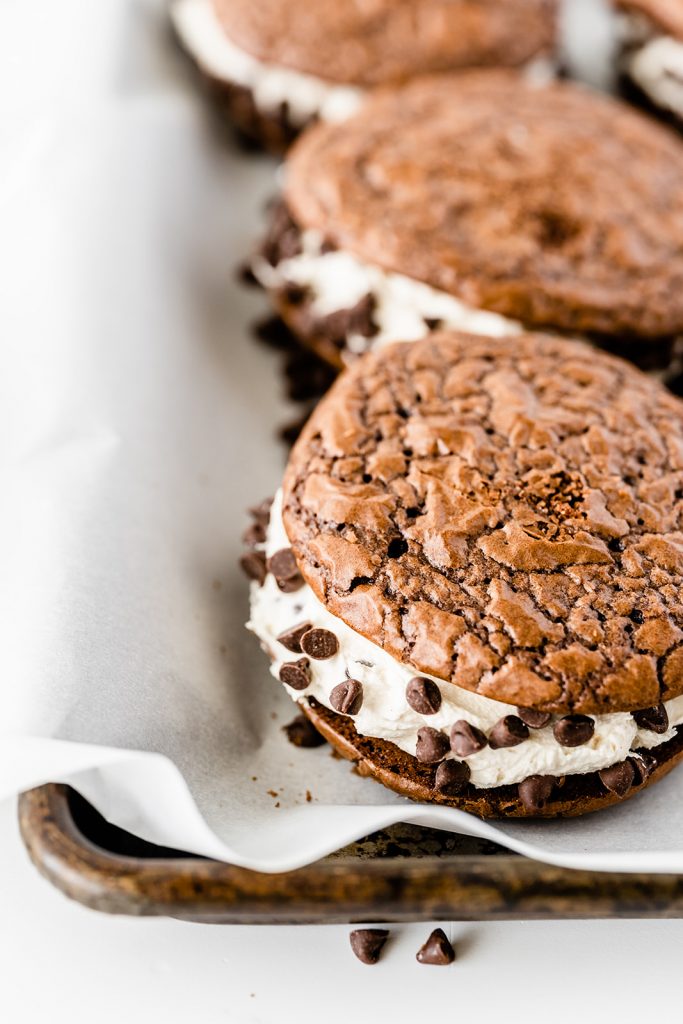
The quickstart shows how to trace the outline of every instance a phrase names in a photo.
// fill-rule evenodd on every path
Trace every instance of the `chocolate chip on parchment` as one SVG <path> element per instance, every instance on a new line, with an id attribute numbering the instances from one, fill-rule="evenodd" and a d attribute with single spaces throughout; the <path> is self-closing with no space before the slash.
<path id="1" fill-rule="evenodd" d="M 417 760 L 423 763 L 435 763 L 443 760 L 449 750 L 450 746 L 448 738 L 444 733 L 430 727 L 423 727 L 418 730 L 415 756 Z"/>
<path id="2" fill-rule="evenodd" d="M 489 742 L 483 732 L 465 720 L 458 720 L 452 727 L 450 731 L 450 745 L 453 752 L 460 757 L 467 757 L 485 748 Z"/>
<path id="3" fill-rule="evenodd" d="M 598 772 L 601 781 L 607 790 L 620 797 L 625 796 L 631 788 L 633 784 L 635 776 L 635 772 L 633 764 L 628 760 L 621 762 L 603 769 Z"/>
<path id="4" fill-rule="evenodd" d="M 339 649 L 339 644 L 336 635 L 330 631 L 322 628 L 312 628 L 302 636 L 300 641 L 302 650 L 313 659 L 318 660 L 323 660 L 328 659 L 336 655 Z"/>
<path id="5" fill-rule="evenodd" d="M 261 551 L 251 551 L 241 556 L 239 562 L 240 566 L 245 574 L 248 578 L 257 582 L 261 585 L 264 583 L 267 574 L 265 553 Z"/>
<path id="6" fill-rule="evenodd" d="M 300 714 L 295 717 L 292 721 L 282 728 L 291 744 L 301 748 L 315 748 L 324 745 L 326 742 L 325 738 L 316 730 L 306 715 Z"/>
<path id="7" fill-rule="evenodd" d="M 492 749 L 506 748 L 516 746 L 529 738 L 529 730 L 526 724 L 518 717 L 514 715 L 507 715 L 500 719 L 494 726 L 489 735 L 489 743 Z"/>
<path id="8" fill-rule="evenodd" d="M 354 679 L 347 679 L 333 688 L 330 694 L 330 702 L 332 706 L 337 712 L 347 715 L 355 715 L 360 711 L 363 700 L 363 688 L 361 683 Z"/>
<path id="9" fill-rule="evenodd" d="M 302 690 L 307 688 L 311 681 L 311 674 L 310 663 L 307 658 L 301 658 L 294 662 L 285 663 L 280 667 L 279 674 L 280 681 L 296 690 Z"/>
<path id="10" fill-rule="evenodd" d="M 533 813 L 543 810 L 550 799 L 556 780 L 553 776 L 531 775 L 518 784 L 518 795 L 525 809 Z"/>
<path id="11" fill-rule="evenodd" d="M 553 734 L 559 744 L 568 747 L 573 747 L 581 745 L 589 741 L 594 734 L 595 722 L 593 718 L 580 714 L 570 714 L 558 720 L 553 726 Z"/>
<path id="12" fill-rule="evenodd" d="M 632 712 L 632 716 L 639 728 L 651 731 L 657 734 L 661 734 L 666 733 L 669 727 L 669 722 L 668 713 L 664 705 L 660 703 L 656 706 Z"/>
<path id="13" fill-rule="evenodd" d="M 430 679 L 422 677 L 415 677 L 408 682 L 406 689 L 406 700 L 411 709 L 422 715 L 429 715 L 437 713 L 442 703 L 442 697 L 438 685 Z"/>
<path id="14" fill-rule="evenodd" d="M 452 796 L 460 794 L 465 788 L 470 778 L 471 773 L 468 765 L 464 762 L 452 759 L 440 762 L 436 770 L 434 784 L 434 789 L 445 795 Z"/>
<path id="15" fill-rule="evenodd" d="M 277 642 L 283 645 L 285 648 L 294 653 L 302 653 L 301 643 L 301 639 L 304 634 L 312 629 L 312 625 L 309 621 L 294 626 L 277 636 Z"/>
<path id="16" fill-rule="evenodd" d="M 431 933 L 429 937 L 416 955 L 417 961 L 422 964 L 433 965 L 450 965 L 455 959 L 455 952 L 445 933 L 441 928 L 437 928 Z"/>
<path id="17" fill-rule="evenodd" d="M 350 942 L 352 950 L 358 959 L 364 964 L 373 965 L 377 963 L 389 934 L 388 930 L 382 929 L 361 929 L 350 932 Z"/>
<path id="18" fill-rule="evenodd" d="M 517 716 L 530 728 L 535 729 L 539 729 L 544 727 L 551 721 L 551 713 L 529 708 L 517 707 Z"/>

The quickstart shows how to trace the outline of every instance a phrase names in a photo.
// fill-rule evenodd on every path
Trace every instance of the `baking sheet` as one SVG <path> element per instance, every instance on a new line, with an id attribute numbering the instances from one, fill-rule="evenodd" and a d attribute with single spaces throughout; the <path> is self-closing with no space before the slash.
<path id="1" fill-rule="evenodd" d="M 273 492 L 281 477 L 285 452 L 274 436 L 275 426 L 293 415 L 282 398 L 276 358 L 250 340 L 248 324 L 263 311 L 263 299 L 236 284 L 232 270 L 257 234 L 262 204 L 275 188 L 275 163 L 236 151 L 196 90 L 191 72 L 172 44 L 159 2 L 101 0 L 96 12 L 82 0 L 65 0 L 55 21 L 50 4 L 6 5 L 0 10 L 0 243 L 1 289 L 0 458 L 4 494 L 0 507 L 0 796 L 48 781 L 71 782 L 112 822 L 155 842 L 271 872 L 297 867 L 393 821 L 409 821 L 490 838 L 528 855 L 568 866 L 663 871 L 683 869 L 683 772 L 614 811 L 572 822 L 487 824 L 455 810 L 414 805 L 355 775 L 326 749 L 292 748 L 281 730 L 297 710 L 268 672 L 268 663 L 245 628 L 248 586 L 237 568 L 245 508 Z M 36 9 L 59 38 L 59 61 L 46 48 L 42 70 L 33 60 Z M 574 0 L 573 17 L 595 14 L 591 0 Z M 590 29 L 591 42 L 603 45 L 608 36 Z M 604 66 L 594 60 L 585 68 L 594 78 Z"/>

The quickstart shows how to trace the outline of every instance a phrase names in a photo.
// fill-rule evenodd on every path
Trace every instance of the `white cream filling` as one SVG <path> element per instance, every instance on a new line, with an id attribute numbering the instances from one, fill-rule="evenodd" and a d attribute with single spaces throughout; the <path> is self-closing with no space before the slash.
<path id="1" fill-rule="evenodd" d="M 515 707 L 470 692 L 445 681 L 434 679 L 442 694 L 441 708 L 435 715 L 423 716 L 410 709 L 405 696 L 406 684 L 418 673 L 401 663 L 327 611 L 307 584 L 293 593 L 282 593 L 270 573 L 262 587 L 252 583 L 249 629 L 256 634 L 272 659 L 271 673 L 277 678 L 281 665 L 299 658 L 277 642 L 277 636 L 304 621 L 333 632 L 339 640 L 339 653 L 325 661 L 310 660 L 312 679 L 306 690 L 298 691 L 285 687 L 295 702 L 309 695 L 330 709 L 330 690 L 349 677 L 363 684 L 363 705 L 353 721 L 360 735 L 388 740 L 414 756 L 419 728 L 427 726 L 448 731 L 457 720 L 464 719 L 487 734 L 502 716 L 516 713 Z M 588 743 L 572 748 L 561 746 L 553 737 L 552 726 L 530 731 L 530 737 L 515 747 L 494 750 L 489 746 L 466 759 L 471 771 L 471 781 L 476 787 L 487 788 L 519 782 L 533 774 L 565 775 L 593 772 L 624 760 L 633 749 L 654 747 L 674 737 L 674 727 L 683 721 L 683 695 L 666 703 L 671 728 L 662 735 L 638 728 L 630 713 L 594 715 L 595 733 Z M 264 549 L 268 556 L 289 545 L 281 514 L 282 493 L 278 492 L 274 501 Z"/>
<path id="2" fill-rule="evenodd" d="M 683 116 L 683 41 L 674 37 L 657 33 L 655 27 L 643 17 L 627 16 L 620 21 L 620 37 L 626 48 L 623 60 L 624 69 L 637 85 L 659 106 Z"/>
<path id="3" fill-rule="evenodd" d="M 243 86 L 252 92 L 255 104 L 262 112 L 277 112 L 283 102 L 287 104 L 289 121 L 295 126 L 301 126 L 316 116 L 329 121 L 341 120 L 356 110 L 364 96 L 364 89 L 327 82 L 319 78 L 283 67 L 262 62 L 235 45 L 226 34 L 214 11 L 212 0 L 172 0 L 171 17 L 178 36 L 202 69 L 214 78 Z"/>
<path id="4" fill-rule="evenodd" d="M 369 292 L 376 298 L 373 319 L 379 330 L 370 339 L 360 335 L 350 335 L 345 344 L 350 352 L 357 353 L 395 341 L 412 341 L 426 336 L 430 331 L 425 319 L 440 320 L 444 327 L 490 336 L 501 336 L 521 333 L 522 325 L 497 313 L 470 307 L 450 294 L 403 275 L 387 272 L 375 265 L 365 263 L 343 250 L 323 252 L 323 235 L 316 230 L 308 229 L 301 234 L 302 253 L 284 260 L 274 267 L 258 256 L 252 263 L 254 275 L 266 289 L 274 291 L 290 283 L 304 286 L 311 294 L 311 312 L 319 318 L 352 307 Z"/>

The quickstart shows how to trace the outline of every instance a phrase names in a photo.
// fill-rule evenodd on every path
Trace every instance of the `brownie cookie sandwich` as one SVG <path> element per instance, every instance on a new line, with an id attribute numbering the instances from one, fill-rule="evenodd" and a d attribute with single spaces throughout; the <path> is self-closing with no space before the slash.
<path id="1" fill-rule="evenodd" d="M 378 85 L 400 83 L 421 74 L 480 66 L 522 67 L 534 77 L 553 75 L 558 0 L 372 0 L 368 3 L 350 3 L 345 0 L 326 0 L 315 5 L 281 0 L 172 0 L 171 13 L 177 36 L 212 85 L 237 127 L 272 151 L 282 152 L 304 125 L 316 119 L 337 121 L 356 109 L 368 90 Z"/>
<path id="2" fill-rule="evenodd" d="M 576 341 L 520 333 L 513 348 L 502 338 L 437 332 L 419 341 L 388 346 L 365 356 L 339 377 L 313 414 L 292 452 L 281 491 L 271 506 L 257 509 L 244 566 L 252 580 L 250 627 L 272 660 L 272 672 L 332 745 L 366 774 L 409 798 L 459 807 L 483 816 L 576 815 L 622 801 L 665 774 L 683 754 L 683 403 L 631 364 Z"/>
<path id="3" fill-rule="evenodd" d="M 673 133 L 624 104 L 571 83 L 533 84 L 508 71 L 477 71 L 425 79 L 375 94 L 359 112 L 339 126 L 315 125 L 295 144 L 286 163 L 282 202 L 273 210 L 266 238 L 252 261 L 253 274 L 267 290 L 278 313 L 303 342 L 339 368 L 345 359 L 389 341 L 417 339 L 439 326 L 477 333 L 514 336 L 523 328 L 584 337 L 648 367 L 670 368 L 683 325 L 683 143 Z"/>
<path id="4" fill-rule="evenodd" d="M 615 0 L 622 13 L 618 23 L 620 81 L 624 95 L 650 110 L 659 113 L 683 128 L 683 4 L 678 0 Z"/>

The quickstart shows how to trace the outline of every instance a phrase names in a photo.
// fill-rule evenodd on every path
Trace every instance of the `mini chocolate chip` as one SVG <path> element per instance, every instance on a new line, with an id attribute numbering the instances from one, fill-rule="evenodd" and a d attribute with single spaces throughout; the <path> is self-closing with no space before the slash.
<path id="1" fill-rule="evenodd" d="M 531 775 L 518 784 L 518 795 L 525 809 L 533 813 L 543 810 L 550 799 L 556 779 L 551 776 Z"/>
<path id="2" fill-rule="evenodd" d="M 470 778 L 471 773 L 468 765 L 464 762 L 453 759 L 448 759 L 440 763 L 435 772 L 434 789 L 445 795 L 452 796 L 460 794 L 465 788 Z"/>
<path id="3" fill-rule="evenodd" d="M 632 761 L 637 780 L 639 784 L 646 781 L 658 766 L 658 761 L 655 755 L 650 752 L 642 749 Z"/>
<path id="4" fill-rule="evenodd" d="M 312 658 L 316 660 L 323 660 L 328 659 L 336 655 L 339 649 L 339 644 L 336 635 L 328 630 L 321 628 L 312 628 L 302 636 L 300 641 L 302 650 Z"/>
<path id="5" fill-rule="evenodd" d="M 601 781 L 607 790 L 620 797 L 625 796 L 631 788 L 633 784 L 635 776 L 635 771 L 631 762 L 627 760 L 613 765 L 599 771 L 599 776 Z"/>
<path id="6" fill-rule="evenodd" d="M 450 965 L 455 959 L 455 951 L 444 932 L 441 928 L 437 928 L 431 934 L 415 956 L 420 964 L 434 965 Z"/>
<path id="7" fill-rule="evenodd" d="M 479 729 L 473 726 L 465 720 L 459 720 L 452 727 L 450 733 L 450 745 L 453 752 L 460 757 L 466 757 L 481 750 L 488 745 L 488 741 L 484 733 Z"/>
<path id="8" fill-rule="evenodd" d="M 248 526 L 242 535 L 242 542 L 249 547 L 255 547 L 259 544 L 264 542 L 266 538 L 266 529 L 262 523 L 255 521 Z"/>
<path id="9" fill-rule="evenodd" d="M 659 734 L 666 733 L 669 727 L 669 720 L 667 711 L 663 703 L 656 706 L 632 712 L 632 715 L 638 727 Z"/>
<path id="10" fill-rule="evenodd" d="M 278 581 L 284 581 L 293 579 L 299 575 L 299 571 L 294 554 L 291 548 L 283 548 L 274 553 L 268 560 L 268 569 Z"/>
<path id="11" fill-rule="evenodd" d="M 594 719 L 582 714 L 570 714 L 556 721 L 553 727 L 553 733 L 555 738 L 560 745 L 568 747 L 573 747 L 581 745 L 589 741 L 594 734 L 595 724 Z"/>
<path id="12" fill-rule="evenodd" d="M 520 719 L 531 729 L 539 729 L 544 727 L 551 721 L 551 714 L 548 712 L 540 711 L 535 709 L 518 707 L 517 712 Z"/>
<path id="13" fill-rule="evenodd" d="M 358 959 L 364 964 L 373 965 L 378 962 L 383 947 L 389 934 L 388 930 L 382 929 L 360 929 L 350 932 L 350 942 L 352 950 Z"/>
<path id="14" fill-rule="evenodd" d="M 354 679 L 348 679 L 334 687 L 330 694 L 330 702 L 333 708 L 338 712 L 347 715 L 355 715 L 360 711 L 363 701 L 363 688 L 361 683 Z"/>
<path id="15" fill-rule="evenodd" d="M 278 642 L 290 651 L 294 653 L 302 653 L 301 643 L 301 639 L 304 634 L 312 629 L 312 624 L 309 622 L 304 622 L 293 627 L 282 633 L 276 638 Z"/>
<path id="16" fill-rule="evenodd" d="M 442 697 L 438 685 L 430 679 L 422 677 L 413 677 L 406 686 L 406 701 L 413 710 L 422 715 L 429 715 L 437 713 L 442 703 Z"/>
<path id="17" fill-rule="evenodd" d="M 285 732 L 290 743 L 301 748 L 315 748 L 325 744 L 326 740 L 314 727 L 305 714 L 299 714 L 292 721 L 283 727 L 283 731 Z"/>
<path id="18" fill-rule="evenodd" d="M 448 738 L 444 733 L 430 727 L 423 727 L 418 730 L 415 756 L 417 760 L 423 763 L 435 763 L 443 760 L 449 750 L 449 742 Z"/>
<path id="19" fill-rule="evenodd" d="M 249 579 L 253 580 L 262 585 L 264 583 L 267 574 L 265 553 L 261 551 L 251 551 L 242 556 L 239 563 L 243 571 Z"/>
<path id="20" fill-rule="evenodd" d="M 495 725 L 491 731 L 489 737 L 489 743 L 492 749 L 506 748 L 516 746 L 529 738 L 529 730 L 526 724 L 518 717 L 514 715 L 507 715 L 500 719 Z"/>
<path id="21" fill-rule="evenodd" d="M 282 664 L 279 671 L 279 680 L 295 690 L 305 690 L 311 681 L 311 674 L 310 663 L 307 658 L 301 658 L 296 661 Z"/>

